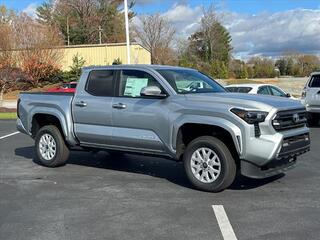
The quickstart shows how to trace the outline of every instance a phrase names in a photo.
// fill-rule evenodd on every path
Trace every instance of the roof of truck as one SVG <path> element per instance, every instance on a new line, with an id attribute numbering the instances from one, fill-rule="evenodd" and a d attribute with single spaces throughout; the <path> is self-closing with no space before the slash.
<path id="1" fill-rule="evenodd" d="M 140 64 L 132 64 L 130 65 L 115 65 L 97 66 L 90 66 L 84 67 L 82 68 L 87 70 L 102 69 L 120 69 L 124 68 L 147 69 L 192 69 L 190 68 L 186 68 L 177 66 L 161 65 Z"/>

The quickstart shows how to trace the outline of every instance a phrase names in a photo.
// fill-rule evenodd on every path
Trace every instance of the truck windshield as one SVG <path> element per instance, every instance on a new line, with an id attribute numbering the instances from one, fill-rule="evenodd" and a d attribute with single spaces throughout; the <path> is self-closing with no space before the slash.
<path id="1" fill-rule="evenodd" d="M 227 92 L 222 86 L 212 79 L 205 75 L 195 70 L 183 69 L 158 69 L 157 71 L 161 74 L 178 94 L 201 93 L 208 93 Z"/>

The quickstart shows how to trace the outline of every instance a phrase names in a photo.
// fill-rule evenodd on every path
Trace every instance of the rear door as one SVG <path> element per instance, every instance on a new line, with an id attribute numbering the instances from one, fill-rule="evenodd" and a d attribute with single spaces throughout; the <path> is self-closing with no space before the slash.
<path id="1" fill-rule="evenodd" d="M 320 106 L 320 75 L 313 75 L 311 77 L 306 90 L 306 102 L 311 106 Z"/>
<path id="2" fill-rule="evenodd" d="M 165 93 L 166 93 L 159 82 L 151 74 L 141 70 L 122 70 L 120 76 L 120 80 L 117 89 L 116 95 L 113 101 L 113 144 L 129 150 L 141 150 L 149 152 L 163 152 L 164 150 L 163 139 L 169 136 L 168 119 L 168 100 L 164 99 L 145 97 L 140 96 L 140 92 L 143 87 L 150 86 L 158 86 Z"/>
<path id="3" fill-rule="evenodd" d="M 115 89 L 115 70 L 92 70 L 89 74 L 85 86 L 80 86 L 74 98 L 72 107 L 73 111 L 74 124 L 75 134 L 82 144 L 105 145 L 110 144 L 112 135 L 112 101 Z"/>

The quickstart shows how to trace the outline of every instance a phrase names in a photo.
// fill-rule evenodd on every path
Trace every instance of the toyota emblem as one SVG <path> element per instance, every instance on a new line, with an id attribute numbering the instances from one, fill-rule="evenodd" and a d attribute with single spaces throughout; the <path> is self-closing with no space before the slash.
<path id="1" fill-rule="evenodd" d="M 299 120 L 299 116 L 296 112 L 295 115 L 294 113 L 292 118 L 294 123 L 297 123 Z"/>

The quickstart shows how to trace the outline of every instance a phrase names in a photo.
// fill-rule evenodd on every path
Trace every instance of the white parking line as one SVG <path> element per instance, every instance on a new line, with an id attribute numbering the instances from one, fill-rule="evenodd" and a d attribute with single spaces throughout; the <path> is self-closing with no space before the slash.
<path id="1" fill-rule="evenodd" d="M 237 238 L 230 223 L 227 215 L 224 209 L 223 205 L 212 205 L 212 207 L 219 225 L 224 240 L 237 240 Z"/>
<path id="2" fill-rule="evenodd" d="M 0 137 L 0 140 L 6 138 L 17 134 L 21 132 L 19 132 L 18 131 L 13 133 Z"/>

